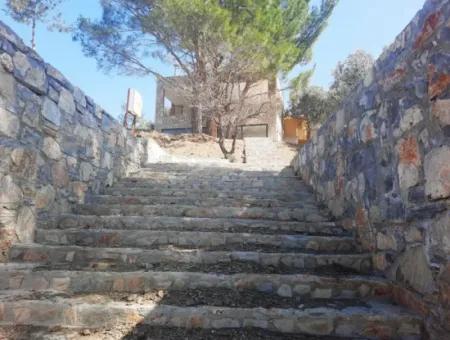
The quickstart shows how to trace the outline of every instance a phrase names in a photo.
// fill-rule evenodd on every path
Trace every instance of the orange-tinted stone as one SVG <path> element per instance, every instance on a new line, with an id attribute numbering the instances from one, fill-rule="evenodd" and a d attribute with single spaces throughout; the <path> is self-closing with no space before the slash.
<path id="1" fill-rule="evenodd" d="M 336 194 L 339 195 L 342 193 L 343 193 L 345 182 L 345 178 L 342 176 L 337 179 L 335 190 L 336 188 Z"/>
<path id="2" fill-rule="evenodd" d="M 48 258 L 47 254 L 43 253 L 41 253 L 38 251 L 31 250 L 27 250 L 23 255 L 23 260 L 26 261 L 35 262 L 44 261 L 48 259 Z"/>
<path id="3" fill-rule="evenodd" d="M 406 72 L 404 68 L 397 68 L 384 79 L 384 87 L 387 89 L 391 88 L 391 87 L 397 83 L 405 76 Z"/>
<path id="4" fill-rule="evenodd" d="M 80 182 L 73 182 L 72 185 L 72 190 L 76 198 L 78 203 L 84 203 L 84 200 L 86 192 L 88 188 L 86 183 Z"/>
<path id="5" fill-rule="evenodd" d="M 397 286 L 393 286 L 393 297 L 395 302 L 408 308 L 409 308 L 418 313 L 425 318 L 428 314 L 429 316 L 430 311 L 428 307 L 421 297 L 417 294 L 408 290 L 405 288 Z"/>
<path id="6" fill-rule="evenodd" d="M 443 269 L 439 275 L 438 280 L 439 284 L 440 300 L 444 306 L 450 307 L 450 264 L 446 264 L 448 265 Z"/>
<path id="7" fill-rule="evenodd" d="M 374 290 L 374 292 L 375 296 L 390 297 L 392 296 L 392 288 L 390 284 L 389 285 L 377 287 Z"/>
<path id="8" fill-rule="evenodd" d="M 449 125 L 450 125 L 450 99 L 445 99 L 447 100 L 438 100 L 432 104 L 432 111 L 433 115 L 439 122 L 441 126 L 445 127 Z"/>
<path id="9" fill-rule="evenodd" d="M 400 163 L 413 165 L 417 166 L 421 164 L 421 161 L 419 149 L 417 141 L 413 136 L 409 136 L 400 143 L 398 147 L 398 151 L 399 155 Z"/>
<path id="10" fill-rule="evenodd" d="M 441 14 L 440 10 L 437 12 L 433 13 L 428 16 L 425 21 L 422 29 L 414 44 L 414 48 L 416 49 L 421 48 L 424 44 L 432 35 L 436 29 L 440 22 Z"/>
<path id="11" fill-rule="evenodd" d="M 127 280 L 126 281 L 126 285 L 129 291 L 134 292 L 139 292 L 144 291 L 144 279 L 141 277 L 134 277 Z"/>
<path id="12" fill-rule="evenodd" d="M 204 319 L 200 316 L 195 315 L 193 316 L 192 316 L 188 325 L 192 328 L 202 328 L 204 323 Z"/>
<path id="13" fill-rule="evenodd" d="M 118 244 L 119 242 L 117 233 L 108 233 L 110 234 L 105 234 L 100 237 L 98 243 L 99 245 L 104 246 L 113 246 Z"/>
<path id="14" fill-rule="evenodd" d="M 365 336 L 374 337 L 385 340 L 391 339 L 393 338 L 392 329 L 391 327 L 387 326 L 384 325 L 378 322 L 374 322 L 370 324 L 369 324 L 365 330 L 364 329 L 364 334 Z"/>
<path id="15" fill-rule="evenodd" d="M 363 226 L 367 226 L 369 224 L 366 210 L 363 208 L 361 207 L 357 209 L 355 216 L 355 223 L 357 227 Z"/>
<path id="16" fill-rule="evenodd" d="M 114 280 L 113 285 L 112 287 L 113 291 L 124 291 L 125 289 L 125 280 L 122 278 L 118 278 Z"/>
<path id="17" fill-rule="evenodd" d="M 430 99 L 434 99 L 442 94 L 447 90 L 450 85 L 450 74 L 441 74 L 436 77 L 436 79 L 430 79 L 429 86 L 429 95 Z"/>

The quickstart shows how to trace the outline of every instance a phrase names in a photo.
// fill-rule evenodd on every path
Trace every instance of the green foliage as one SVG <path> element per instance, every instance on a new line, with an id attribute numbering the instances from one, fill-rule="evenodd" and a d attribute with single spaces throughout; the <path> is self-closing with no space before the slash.
<path id="1" fill-rule="evenodd" d="M 295 115 L 300 115 L 304 116 L 309 120 L 312 125 L 319 124 L 325 121 L 328 116 L 334 109 L 334 104 L 329 92 L 325 90 L 321 87 L 315 86 L 309 86 L 302 91 L 296 99 L 291 108 L 291 113 Z"/>
<path id="2" fill-rule="evenodd" d="M 27 24 L 31 24 L 34 19 L 41 21 L 44 21 L 49 13 L 57 7 L 63 0 L 6 0 L 6 12 L 15 20 L 19 22 Z"/>
<path id="3" fill-rule="evenodd" d="M 254 68 L 245 72 L 264 74 L 290 70 L 297 63 L 308 59 L 311 46 L 324 26 L 325 21 L 337 0 L 326 0 L 320 9 L 310 9 L 308 0 L 275 0 L 271 1 L 245 0 L 102 0 L 103 16 L 100 21 L 93 21 L 87 18 L 80 18 L 78 24 L 79 29 L 74 38 L 80 41 L 86 54 L 96 58 L 100 67 L 108 71 L 113 69 L 126 73 L 160 75 L 158 71 L 150 65 L 150 57 L 158 57 L 164 62 L 177 65 L 187 74 L 203 69 L 209 61 L 203 59 L 213 50 L 221 50 L 224 58 L 251 58 Z"/>
<path id="4" fill-rule="evenodd" d="M 373 57 L 365 51 L 357 50 L 346 58 L 343 62 L 339 62 L 333 72 L 334 79 L 329 91 L 327 91 L 320 87 L 314 86 L 309 86 L 309 80 L 312 73 L 308 71 L 299 78 L 292 82 L 291 101 L 291 106 L 290 113 L 297 115 L 303 115 L 309 118 L 313 124 L 323 123 L 328 116 L 339 109 L 346 97 L 350 95 L 364 79 L 372 68 L 374 63 Z"/>
<path id="5" fill-rule="evenodd" d="M 362 82 L 372 68 L 374 63 L 374 58 L 368 53 L 362 50 L 358 50 L 351 54 L 342 62 L 339 61 L 333 73 L 334 80 L 330 88 L 331 95 L 339 106 L 345 98 Z"/>

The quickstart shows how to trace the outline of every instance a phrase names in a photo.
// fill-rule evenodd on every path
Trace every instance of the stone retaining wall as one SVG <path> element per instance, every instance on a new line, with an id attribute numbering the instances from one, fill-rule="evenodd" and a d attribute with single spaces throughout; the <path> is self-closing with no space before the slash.
<path id="1" fill-rule="evenodd" d="M 446 334 L 438 325 L 450 329 L 450 210 L 450 2 L 443 0 L 428 0 L 422 9 L 379 59 L 370 74 L 338 112 L 330 117 L 311 141 L 300 150 L 295 166 L 297 171 L 315 190 L 320 201 L 324 202 L 336 218 L 343 221 L 346 227 L 355 230 L 364 248 L 372 252 L 375 269 L 384 273 L 396 283 L 396 296 L 399 301 L 422 313 L 427 318 L 427 326 L 431 334 Z"/>
<path id="2" fill-rule="evenodd" d="M 28 243 L 33 242 L 35 226 L 38 220 L 67 211 L 71 203 L 83 202 L 87 192 L 98 192 L 102 186 L 111 185 L 115 179 L 138 167 L 142 150 L 140 142 L 132 136 L 116 121 L 78 88 L 74 86 L 56 69 L 43 61 L 41 57 L 25 45 L 21 39 L 8 27 L 0 21 L 0 261 L 5 260 L 10 245 L 15 242 Z"/>

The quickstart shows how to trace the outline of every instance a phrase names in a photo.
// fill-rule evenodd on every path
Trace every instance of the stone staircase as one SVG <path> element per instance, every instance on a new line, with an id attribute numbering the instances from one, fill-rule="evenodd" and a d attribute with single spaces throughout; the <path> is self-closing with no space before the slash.
<path id="1" fill-rule="evenodd" d="M 97 196 L 90 197 L 86 204 L 73 206 L 73 212 L 42 223 L 37 231 L 34 244 L 15 245 L 10 254 L 10 262 L 0 268 L 0 336 L 28 339 L 343 339 L 421 339 L 422 322 L 418 317 L 390 303 L 391 287 L 384 279 L 371 276 L 371 255 L 361 251 L 350 233 L 344 230 L 316 205 L 311 190 L 287 168 L 275 171 L 242 165 L 231 165 L 227 167 L 178 164 L 153 164 L 126 178 Z"/>
<path id="2" fill-rule="evenodd" d="M 266 169 L 278 170 L 286 165 L 289 165 L 296 155 L 298 146 L 290 145 L 284 142 L 275 142 L 268 138 L 261 138 L 253 137 L 244 139 L 246 164 L 257 165 L 264 164 Z"/>

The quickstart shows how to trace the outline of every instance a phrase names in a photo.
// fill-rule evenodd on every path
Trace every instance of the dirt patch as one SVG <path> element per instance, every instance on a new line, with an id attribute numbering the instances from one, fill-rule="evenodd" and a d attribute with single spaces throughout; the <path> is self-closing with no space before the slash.
<path id="1" fill-rule="evenodd" d="M 164 134 L 153 131 L 154 132 L 142 134 L 142 137 L 147 138 L 151 138 L 157 142 L 161 148 L 162 148 L 169 154 L 173 156 L 188 157 L 203 159 L 214 160 L 224 159 L 224 157 L 217 142 L 216 138 L 205 134 L 188 134 L 172 135 Z M 236 149 L 233 161 L 239 163 L 243 163 L 243 158 L 244 144 L 242 140 L 236 140 Z M 229 150 L 232 142 L 231 140 L 226 140 L 226 145 Z"/>

